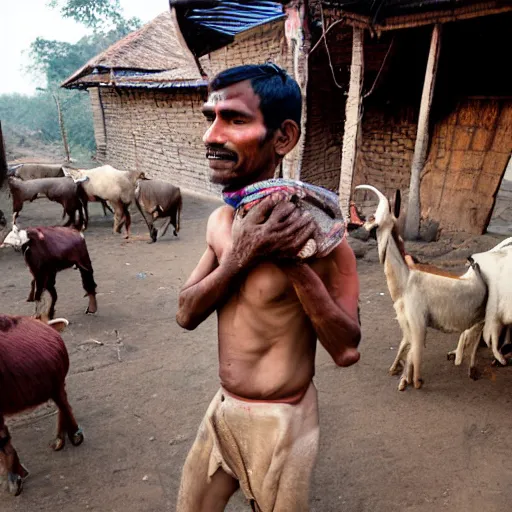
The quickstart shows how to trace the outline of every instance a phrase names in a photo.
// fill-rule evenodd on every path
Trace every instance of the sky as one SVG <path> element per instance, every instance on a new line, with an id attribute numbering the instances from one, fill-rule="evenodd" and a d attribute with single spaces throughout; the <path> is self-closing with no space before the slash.
<path id="1" fill-rule="evenodd" d="M 75 43 L 83 36 L 87 34 L 87 29 L 73 21 L 61 18 L 59 10 L 48 7 L 49 0 L 2 0 L 0 8 L 0 94 L 16 92 L 22 94 L 34 94 L 37 87 L 44 87 L 44 81 L 35 79 L 33 75 L 24 69 L 31 63 L 28 57 L 30 44 L 38 37 Z M 120 0 L 124 16 L 128 18 L 135 16 L 139 17 L 144 23 L 169 9 L 168 0 Z"/>

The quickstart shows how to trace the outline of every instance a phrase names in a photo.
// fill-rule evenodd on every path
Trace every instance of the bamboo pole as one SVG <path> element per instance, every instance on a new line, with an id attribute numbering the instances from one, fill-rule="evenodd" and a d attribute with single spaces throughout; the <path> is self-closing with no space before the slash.
<path id="1" fill-rule="evenodd" d="M 52 95 L 55 101 L 57 108 L 58 118 L 63 144 L 67 162 L 70 162 L 70 155 L 68 143 L 66 134 L 63 121 L 62 113 L 59 100 L 56 94 L 52 92 Z"/>
<path id="2" fill-rule="evenodd" d="M 358 131 L 360 120 L 361 103 L 362 99 L 361 93 L 363 84 L 364 66 L 363 44 L 364 32 L 361 28 L 353 27 L 353 36 L 352 55 L 349 90 L 345 110 L 345 117 L 340 178 L 338 187 L 340 206 L 343 213 L 348 219 L 349 209 L 349 202 L 350 198 L 356 159 Z"/>
<path id="3" fill-rule="evenodd" d="M 429 119 L 435 84 L 440 50 L 441 38 L 441 24 L 436 24 L 433 28 L 427 65 L 420 107 L 416 140 L 411 169 L 411 175 L 409 191 L 409 197 L 405 227 L 405 239 L 409 240 L 418 239 L 420 231 L 420 215 L 421 211 L 420 196 L 420 177 L 426 161 L 429 141 Z"/>

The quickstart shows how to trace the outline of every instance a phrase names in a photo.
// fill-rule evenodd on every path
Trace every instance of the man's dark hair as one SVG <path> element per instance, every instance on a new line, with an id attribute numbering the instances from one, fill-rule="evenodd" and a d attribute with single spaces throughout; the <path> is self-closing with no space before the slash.
<path id="1" fill-rule="evenodd" d="M 287 74 L 285 70 L 272 63 L 258 65 L 246 65 L 234 67 L 223 71 L 213 78 L 209 85 L 209 91 L 213 92 L 243 81 L 249 80 L 255 93 L 260 99 L 260 108 L 266 126 L 270 133 L 274 133 L 277 129 L 281 127 L 283 122 L 288 119 L 295 121 L 300 129 L 302 108 L 301 91 L 296 81 Z"/>

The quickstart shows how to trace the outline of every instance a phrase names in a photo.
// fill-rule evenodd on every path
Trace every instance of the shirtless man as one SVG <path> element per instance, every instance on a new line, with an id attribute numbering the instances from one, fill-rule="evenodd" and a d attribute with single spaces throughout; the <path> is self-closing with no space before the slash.
<path id="1" fill-rule="evenodd" d="M 223 510 L 232 494 L 240 487 L 255 511 L 298 512 L 308 510 L 310 478 L 318 448 L 318 413 L 316 388 L 312 384 L 317 337 L 338 366 L 349 366 L 359 360 L 360 325 L 358 319 L 359 285 L 354 254 L 345 240 L 322 259 L 297 260 L 296 255 L 317 227 L 310 215 L 276 193 L 265 198 L 242 219 L 235 220 L 232 206 L 219 207 L 209 218 L 206 235 L 207 249 L 180 292 L 177 322 L 186 329 L 194 329 L 212 313 L 217 311 L 220 377 L 221 387 L 209 406 L 184 466 L 178 501 L 178 512 L 214 512 Z M 222 185 L 225 191 L 233 191 L 258 181 L 271 178 L 282 159 L 296 144 L 300 135 L 301 95 L 298 85 L 280 68 L 268 64 L 260 66 L 243 66 L 223 71 L 210 83 L 210 95 L 202 111 L 211 124 L 204 137 L 212 182 Z"/>

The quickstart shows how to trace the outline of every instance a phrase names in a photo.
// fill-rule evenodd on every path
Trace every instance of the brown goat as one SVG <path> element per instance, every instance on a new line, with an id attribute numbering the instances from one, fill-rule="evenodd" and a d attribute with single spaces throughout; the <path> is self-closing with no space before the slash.
<path id="1" fill-rule="evenodd" d="M 45 195 L 49 200 L 60 203 L 64 209 L 63 216 L 67 213 L 68 219 L 64 226 L 70 226 L 72 223 L 77 229 L 81 229 L 84 224 L 84 218 L 83 205 L 78 194 L 78 186 L 71 178 L 44 178 L 25 181 L 18 178 L 9 177 L 8 183 L 12 197 L 13 211 L 13 224 L 15 224 L 21 210 L 25 201 L 32 201 L 38 198 L 39 194 Z M 78 223 L 76 220 L 76 214 L 78 211 Z"/>
<path id="2" fill-rule="evenodd" d="M 37 406 L 51 399 L 55 402 L 59 410 L 56 437 L 51 446 L 56 452 L 64 447 L 66 435 L 74 446 L 79 446 L 85 438 L 77 423 L 68 400 L 65 388 L 65 379 L 69 369 L 69 359 L 67 349 L 58 331 L 62 330 L 69 323 L 64 319 L 59 319 L 49 322 L 52 326 L 30 317 L 0 315 L 0 381 L 1 385 L 0 402 L 0 468 L 4 467 L 7 474 L 7 485 L 10 492 L 16 496 L 21 493 L 24 481 L 29 473 L 22 464 L 12 443 L 10 434 L 4 420 L 4 416 L 18 413 Z M 3 478 L 0 472 L 0 483 Z"/>
<path id="3" fill-rule="evenodd" d="M 64 177 L 63 166 L 60 164 L 28 163 L 21 163 L 9 167 L 8 172 L 9 176 L 17 177 L 23 180 L 28 180 L 53 177 Z"/>
<path id="4" fill-rule="evenodd" d="M 48 291 L 52 299 L 48 315 L 51 320 L 55 312 L 55 304 L 57 300 L 57 293 L 55 287 L 57 272 L 76 265 L 81 274 L 83 287 L 89 298 L 89 303 L 85 313 L 93 313 L 97 312 L 96 289 L 96 284 L 93 277 L 93 269 L 84 237 L 81 233 L 71 228 L 63 227 L 34 227 L 21 230 L 14 225 L 12 230 L 5 239 L 1 247 L 11 246 L 22 251 L 27 265 L 33 277 L 28 302 L 36 301 L 36 313 L 40 307 L 41 297 L 44 290 Z"/>
<path id="5" fill-rule="evenodd" d="M 167 182 L 161 180 L 145 179 L 138 181 L 135 190 L 135 200 L 138 208 L 147 224 L 150 233 L 151 241 L 150 243 L 155 242 L 165 234 L 170 224 L 174 225 L 174 235 L 177 236 L 180 228 L 180 218 L 182 206 L 182 196 L 179 188 Z M 166 218 L 163 225 L 157 230 L 154 226 L 154 220 L 159 218 Z"/>

